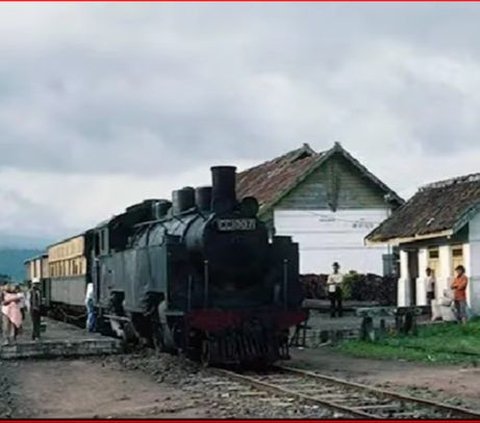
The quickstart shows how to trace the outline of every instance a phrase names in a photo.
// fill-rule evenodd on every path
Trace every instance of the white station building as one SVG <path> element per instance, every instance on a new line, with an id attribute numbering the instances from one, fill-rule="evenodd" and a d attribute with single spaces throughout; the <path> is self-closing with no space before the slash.
<path id="1" fill-rule="evenodd" d="M 239 173 L 237 177 L 237 192 L 239 197 L 255 196 L 260 204 L 260 216 L 268 225 L 273 234 L 292 236 L 294 241 L 299 243 L 301 273 L 330 273 L 332 262 L 339 262 L 344 273 L 352 270 L 362 273 L 384 274 L 393 272 L 395 260 L 389 245 L 365 246 L 364 238 L 404 202 L 400 197 L 376 177 L 346 151 L 338 142 L 332 148 L 324 152 L 316 153 L 308 144 L 274 159 Z"/>
<path id="2" fill-rule="evenodd" d="M 417 193 L 388 219 L 370 233 L 366 238 L 366 243 L 373 246 L 383 245 L 398 246 L 400 253 L 400 271 L 398 287 L 398 306 L 427 305 L 426 294 L 425 271 L 428 266 L 434 270 L 436 278 L 436 297 L 442 296 L 445 289 L 449 289 L 454 276 L 454 269 L 459 265 L 463 265 L 469 278 L 467 293 L 467 301 L 475 314 L 480 313 L 480 174 L 474 174 L 429 184 L 419 189 Z"/>

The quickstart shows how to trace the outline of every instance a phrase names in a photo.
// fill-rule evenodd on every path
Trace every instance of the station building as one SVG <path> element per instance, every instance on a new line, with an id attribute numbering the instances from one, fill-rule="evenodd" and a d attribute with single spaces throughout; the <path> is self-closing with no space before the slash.
<path id="1" fill-rule="evenodd" d="M 450 287 L 456 266 L 463 265 L 469 278 L 467 301 L 475 313 L 480 313 L 480 174 L 474 174 L 429 184 L 420 188 L 413 197 L 366 237 L 366 243 L 373 246 L 384 245 L 398 246 L 400 258 L 400 272 L 398 286 L 398 306 L 419 305 L 426 305 L 425 269 L 430 266 L 435 272 L 437 282 L 435 287 L 437 298 L 443 294 L 443 290 Z"/>
<path id="2" fill-rule="evenodd" d="M 237 189 L 238 197 L 255 196 L 260 204 L 260 218 L 266 222 L 272 234 L 292 236 L 294 240 L 300 244 L 300 273 L 329 273 L 333 262 L 337 261 L 341 264 L 343 273 L 352 270 L 362 273 L 391 274 L 394 268 L 394 259 L 393 250 L 387 245 L 368 247 L 364 246 L 364 237 L 404 202 L 400 197 L 343 148 L 338 142 L 330 149 L 323 152 L 315 152 L 308 144 L 274 159 L 241 172 L 237 176 Z"/>

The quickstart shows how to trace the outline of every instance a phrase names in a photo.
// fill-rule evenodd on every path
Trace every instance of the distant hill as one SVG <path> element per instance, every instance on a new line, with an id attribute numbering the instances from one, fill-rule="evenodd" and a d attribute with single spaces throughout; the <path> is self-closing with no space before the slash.
<path id="1" fill-rule="evenodd" d="M 15 281 L 19 282 L 23 281 L 25 277 L 24 262 L 25 260 L 42 253 L 42 250 L 38 249 L 4 248 L 0 248 L 0 274 L 8 275 Z"/>
<path id="2" fill-rule="evenodd" d="M 18 235 L 16 234 L 14 235 L 0 231 L 0 250 L 6 249 L 23 250 L 32 250 L 44 248 L 55 240 L 52 239 L 45 238 L 26 236 Z"/>

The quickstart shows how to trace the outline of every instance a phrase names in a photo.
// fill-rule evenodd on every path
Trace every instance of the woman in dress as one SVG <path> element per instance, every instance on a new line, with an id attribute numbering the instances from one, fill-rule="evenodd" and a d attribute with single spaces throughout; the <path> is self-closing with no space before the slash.
<path id="1" fill-rule="evenodd" d="M 11 285 L 8 285 L 5 290 L 1 307 L 3 328 L 3 335 L 7 344 L 16 340 L 17 334 L 22 325 L 21 300 L 22 296 L 15 292 L 15 288 Z"/>

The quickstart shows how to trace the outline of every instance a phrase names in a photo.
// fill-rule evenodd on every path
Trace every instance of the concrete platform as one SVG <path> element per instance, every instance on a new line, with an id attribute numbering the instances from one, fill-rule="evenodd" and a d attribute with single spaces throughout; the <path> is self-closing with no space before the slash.
<path id="1" fill-rule="evenodd" d="M 27 315 L 22 331 L 18 337 L 16 342 L 9 345 L 3 345 L 4 338 L 0 347 L 0 359 L 46 358 L 86 356 L 112 354 L 120 353 L 122 349 L 120 340 L 103 336 L 95 333 L 92 334 L 83 329 L 47 318 L 42 318 L 42 323 L 46 323 L 46 330 L 41 335 L 41 339 L 36 341 L 31 341 L 31 322 Z"/>

